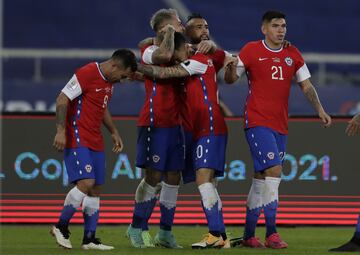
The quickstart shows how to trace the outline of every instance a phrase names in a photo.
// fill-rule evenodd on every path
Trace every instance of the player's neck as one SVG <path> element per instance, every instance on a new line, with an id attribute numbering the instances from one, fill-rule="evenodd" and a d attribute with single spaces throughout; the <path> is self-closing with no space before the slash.
<path id="1" fill-rule="evenodd" d="M 280 44 L 272 42 L 272 41 L 267 38 L 265 38 L 264 41 L 267 47 L 272 50 L 276 51 L 281 49 L 282 45 L 280 42 Z"/>

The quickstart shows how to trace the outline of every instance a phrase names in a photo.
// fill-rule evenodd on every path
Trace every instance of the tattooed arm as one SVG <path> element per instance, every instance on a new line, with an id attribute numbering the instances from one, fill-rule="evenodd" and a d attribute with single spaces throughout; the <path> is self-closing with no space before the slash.
<path id="1" fill-rule="evenodd" d="M 53 145 L 58 151 L 62 151 L 64 149 L 66 142 L 65 130 L 66 124 L 66 116 L 69 103 L 70 100 L 68 98 L 62 91 L 57 98 L 56 103 L 56 122 L 57 132 L 54 139 Z"/>
<path id="2" fill-rule="evenodd" d="M 164 64 L 170 62 L 174 52 L 174 35 L 175 31 L 173 26 L 169 25 L 168 25 L 164 27 L 162 31 L 164 31 L 163 39 L 158 49 L 155 50 L 152 55 L 152 63 L 155 64 Z"/>
<path id="3" fill-rule="evenodd" d="M 142 73 L 147 76 L 157 79 L 179 78 L 190 76 L 190 74 L 180 65 L 173 66 L 169 67 L 161 67 L 157 66 L 149 65 L 138 64 L 138 71 Z"/>
<path id="4" fill-rule="evenodd" d="M 299 83 L 302 91 L 306 97 L 313 107 L 318 113 L 319 118 L 321 119 L 324 124 L 324 127 L 329 127 L 331 124 L 331 118 L 325 111 L 322 106 L 316 91 L 314 87 L 309 79 L 307 79 Z"/>
<path id="5" fill-rule="evenodd" d="M 353 117 L 351 121 L 350 120 L 345 132 L 349 136 L 354 136 L 356 134 L 360 134 L 360 113 L 359 113 Z"/>

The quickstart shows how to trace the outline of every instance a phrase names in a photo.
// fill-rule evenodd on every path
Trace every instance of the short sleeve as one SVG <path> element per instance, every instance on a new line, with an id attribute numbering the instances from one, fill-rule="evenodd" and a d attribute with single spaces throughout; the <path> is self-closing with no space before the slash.
<path id="1" fill-rule="evenodd" d="M 295 66 L 296 74 L 295 72 L 296 80 L 298 83 L 303 81 L 311 77 L 310 73 L 306 64 L 300 52 L 296 47 L 292 46 L 291 46 L 293 51 L 295 55 L 294 57 L 295 61 Z"/>
<path id="2" fill-rule="evenodd" d="M 77 77 L 75 73 L 72 77 L 62 90 L 62 91 L 71 101 L 77 97 L 82 94 L 82 89 Z"/>
<path id="3" fill-rule="evenodd" d="M 155 45 L 152 45 L 148 47 L 144 50 L 142 57 L 142 61 L 146 64 L 153 64 L 152 60 L 152 56 L 155 50 L 157 50 L 159 47 Z"/>
<path id="4" fill-rule="evenodd" d="M 190 59 L 181 63 L 181 66 L 191 75 L 199 74 L 203 74 L 206 72 L 208 65 L 200 62 L 196 60 Z"/>

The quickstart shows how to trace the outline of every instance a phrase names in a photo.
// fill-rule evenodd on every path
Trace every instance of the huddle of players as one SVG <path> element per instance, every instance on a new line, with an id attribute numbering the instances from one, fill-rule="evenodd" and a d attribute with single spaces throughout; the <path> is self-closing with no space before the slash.
<path id="1" fill-rule="evenodd" d="M 127 77 L 133 77 L 136 70 L 144 75 L 146 94 L 145 102 L 139 117 L 136 166 L 143 168 L 146 175 L 137 187 L 132 221 L 126 233 L 134 247 L 152 247 L 157 245 L 169 248 L 181 248 L 171 231 L 173 224 L 180 181 L 187 183 L 196 181 L 201 197 L 201 204 L 207 220 L 209 231 L 201 241 L 192 244 L 192 248 L 230 248 L 231 244 L 226 234 L 222 211 L 222 203 L 216 187 L 216 176 L 223 176 L 227 138 L 227 128 L 219 106 L 216 74 L 221 68 L 225 68 L 225 81 L 233 84 L 245 71 L 249 81 L 249 93 L 245 103 L 244 120 L 244 129 L 254 163 L 255 175 L 248 195 L 246 221 L 242 245 L 247 247 L 280 249 L 288 246 L 276 231 L 276 215 L 278 204 L 278 189 L 281 178 L 282 164 L 285 156 L 288 127 L 288 102 L 291 80 L 295 77 L 305 95 L 326 127 L 330 126 L 331 118 L 324 110 L 310 79 L 310 74 L 300 52 L 293 46 L 284 46 L 286 27 L 285 15 L 276 11 L 269 11 L 264 14 L 261 29 L 266 39 L 248 43 L 241 50 L 237 58 L 218 48 L 209 38 L 209 30 L 206 20 L 199 15 L 190 16 L 184 29 L 176 11 L 172 9 L 161 9 L 154 14 L 150 23 L 157 36 L 141 41 L 141 64 L 136 64 L 134 54 L 127 50 L 117 50 L 110 59 L 102 63 L 91 63 L 79 69 L 62 91 L 57 100 L 57 132 L 53 145 L 59 150 L 65 149 L 65 161 L 70 181 L 76 185 L 67 195 L 58 223 L 50 231 L 61 247 L 72 248 L 69 238 L 68 224 L 77 208 L 82 204 L 84 217 L 84 227 L 83 249 L 111 250 L 112 246 L 102 244 L 95 236 L 100 204 L 100 186 L 104 183 L 105 163 L 100 125 L 104 124 L 111 134 L 114 144 L 113 152 L 120 152 L 124 146 L 106 106 L 112 95 L 113 83 Z M 148 222 L 158 199 L 161 213 L 160 229 L 153 240 L 148 231 Z M 266 235 L 264 244 L 255 235 L 256 225 L 262 210 L 266 217 Z M 349 133 L 358 132 L 360 125 L 352 123 Z M 186 43 L 184 31 L 191 44 Z"/>

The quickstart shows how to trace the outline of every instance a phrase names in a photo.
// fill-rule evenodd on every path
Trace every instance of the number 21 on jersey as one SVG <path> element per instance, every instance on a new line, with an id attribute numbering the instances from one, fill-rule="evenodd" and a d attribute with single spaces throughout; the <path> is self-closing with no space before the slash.
<path id="1" fill-rule="evenodd" d="M 282 67 L 280 66 L 273 66 L 271 67 L 272 75 L 272 79 L 275 80 L 284 80 L 283 76 Z"/>

